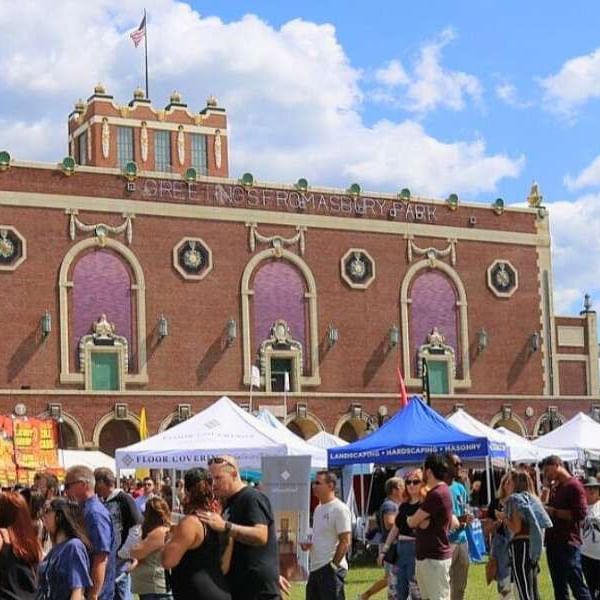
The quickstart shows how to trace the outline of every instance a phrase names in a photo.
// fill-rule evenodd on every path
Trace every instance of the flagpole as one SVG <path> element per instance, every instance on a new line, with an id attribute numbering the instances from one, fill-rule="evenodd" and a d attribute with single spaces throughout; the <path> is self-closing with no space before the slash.
<path id="1" fill-rule="evenodd" d="M 148 52 L 147 47 L 148 29 L 148 25 L 146 13 L 146 9 L 144 9 L 145 32 L 144 36 L 145 54 L 145 79 L 146 99 L 149 99 L 149 94 L 148 73 Z"/>

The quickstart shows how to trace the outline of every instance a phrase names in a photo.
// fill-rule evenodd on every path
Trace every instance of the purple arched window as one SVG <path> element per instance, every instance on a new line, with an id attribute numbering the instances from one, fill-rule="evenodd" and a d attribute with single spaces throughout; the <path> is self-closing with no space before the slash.
<path id="1" fill-rule="evenodd" d="M 413 365 L 416 365 L 418 351 L 420 346 L 427 343 L 427 337 L 435 326 L 446 337 L 446 344 L 454 348 L 457 370 L 461 369 L 461 356 L 458 345 L 458 318 L 457 295 L 454 285 L 446 276 L 438 271 L 432 270 L 421 274 L 413 282 L 410 294 L 410 315 L 409 319 L 410 345 L 413 358 Z"/>
<path id="2" fill-rule="evenodd" d="M 80 338 L 92 332 L 92 325 L 102 314 L 106 315 L 107 320 L 116 325 L 116 334 L 128 338 L 130 365 L 134 362 L 130 359 L 135 349 L 135 341 L 132 334 L 132 306 L 131 279 L 129 271 L 121 259 L 108 250 L 95 250 L 84 255 L 77 262 L 73 270 L 72 335 L 71 339 L 74 365 L 79 365 L 78 352 Z"/>
<path id="3" fill-rule="evenodd" d="M 266 262 L 256 273 L 253 286 L 254 292 L 253 304 L 254 308 L 254 340 L 255 352 L 259 349 L 261 343 L 268 338 L 272 324 L 278 319 L 284 319 L 289 326 L 292 337 L 302 343 L 303 349 L 303 358 L 306 365 L 308 351 L 306 339 L 305 281 L 303 277 L 294 266 L 284 261 Z"/>

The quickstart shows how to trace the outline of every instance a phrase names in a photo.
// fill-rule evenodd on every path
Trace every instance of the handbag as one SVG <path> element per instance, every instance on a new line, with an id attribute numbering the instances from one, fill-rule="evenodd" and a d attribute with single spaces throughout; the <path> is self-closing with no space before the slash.
<path id="1" fill-rule="evenodd" d="M 394 541 L 389 547 L 384 556 L 383 561 L 389 564 L 395 564 L 397 560 L 398 556 L 397 545 Z"/>

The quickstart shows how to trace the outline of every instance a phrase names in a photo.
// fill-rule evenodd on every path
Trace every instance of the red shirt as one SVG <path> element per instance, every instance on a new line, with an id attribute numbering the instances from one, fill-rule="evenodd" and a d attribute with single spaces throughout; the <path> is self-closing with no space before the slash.
<path id="1" fill-rule="evenodd" d="M 426 529 L 416 528 L 416 560 L 422 560 L 428 559 L 443 560 L 452 558 L 452 550 L 447 536 L 452 515 L 452 496 L 447 484 L 441 483 L 430 490 L 419 508 L 430 515 L 430 523 Z"/>
<path id="2" fill-rule="evenodd" d="M 553 527 L 546 530 L 546 545 L 561 544 L 581 545 L 582 541 L 580 531 L 581 525 L 587 514 L 587 501 L 584 488 L 580 481 L 573 476 L 563 483 L 559 483 L 551 492 L 548 504 L 551 507 L 558 509 L 571 511 L 573 518 L 572 520 L 565 520 L 552 515 Z"/>

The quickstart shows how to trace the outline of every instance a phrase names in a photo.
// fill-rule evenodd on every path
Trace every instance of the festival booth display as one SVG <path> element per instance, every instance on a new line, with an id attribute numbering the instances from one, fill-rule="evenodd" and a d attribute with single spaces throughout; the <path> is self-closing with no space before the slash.
<path id="1" fill-rule="evenodd" d="M 503 427 L 499 427 L 496 431 L 503 436 L 505 443 L 509 446 L 510 450 L 511 461 L 515 463 L 536 463 L 540 461 L 545 457 L 551 455 L 558 455 L 563 461 L 570 462 L 576 461 L 578 457 L 577 451 L 560 449 L 539 447 L 518 434 Z"/>
<path id="2" fill-rule="evenodd" d="M 576 452 L 580 462 L 584 462 L 589 459 L 594 460 L 600 460 L 600 424 L 584 413 L 580 412 L 564 424 L 531 442 L 539 448 L 554 448 Z"/>
<path id="3" fill-rule="evenodd" d="M 272 427 L 260 421 L 226 397 L 222 398 L 204 410 L 183 422 L 173 427 L 125 448 L 117 449 L 115 456 L 117 468 L 187 469 L 196 466 L 205 466 L 209 457 L 225 454 L 233 456 L 238 460 L 241 468 L 260 469 L 262 456 L 284 456 L 292 453 L 286 444 Z"/>
<path id="4" fill-rule="evenodd" d="M 50 471 L 59 476 L 63 473 L 58 456 L 58 427 L 56 421 L 50 419 L 24 418 L 1 416 L 0 421 L 0 428 L 2 432 L 0 439 L 0 485 L 4 487 L 20 483 L 26 485 L 32 485 L 34 476 L 37 471 Z"/>
<path id="5" fill-rule="evenodd" d="M 349 464 L 372 462 L 378 464 L 421 464 L 429 453 L 456 453 L 462 460 L 485 460 L 496 459 L 507 460 L 507 450 L 505 444 L 488 440 L 485 436 L 475 436 L 462 432 L 429 407 L 418 396 L 413 396 L 405 408 L 398 412 L 378 429 L 369 435 L 347 446 L 328 449 L 329 467 L 339 467 Z"/>
<path id="6" fill-rule="evenodd" d="M 262 474 L 268 497 L 278 509 L 276 514 L 279 544 L 284 556 L 280 567 L 292 577 L 302 577 L 307 569 L 297 568 L 305 558 L 300 552 L 298 541 L 308 525 L 308 511 L 310 472 L 311 465 L 317 468 L 325 465 L 325 454 L 299 440 L 294 440 L 275 426 L 258 419 L 225 396 L 200 413 L 169 429 L 130 446 L 116 450 L 117 469 L 140 467 L 159 469 L 188 469 L 195 466 L 204 466 L 211 457 L 224 454 L 234 456 L 242 469 L 267 470 Z M 298 500 L 306 506 L 304 522 L 297 517 L 283 516 L 286 512 L 298 514 L 297 505 Z M 292 497 L 296 503 L 288 510 L 283 510 L 286 501 Z"/>

